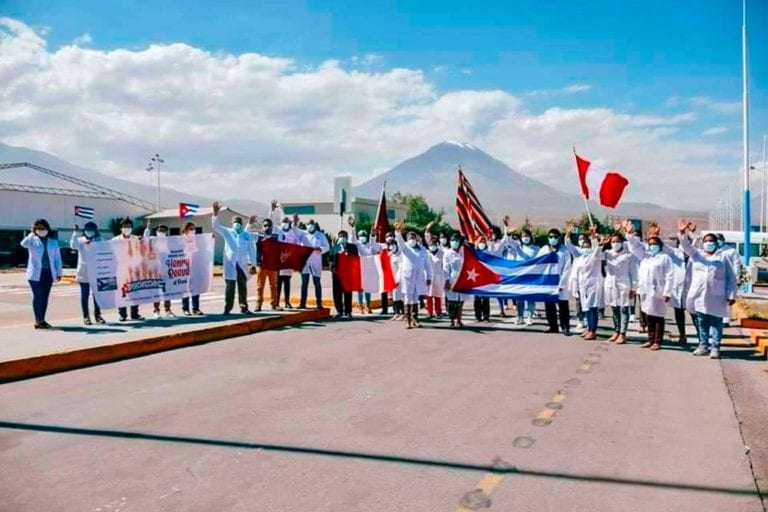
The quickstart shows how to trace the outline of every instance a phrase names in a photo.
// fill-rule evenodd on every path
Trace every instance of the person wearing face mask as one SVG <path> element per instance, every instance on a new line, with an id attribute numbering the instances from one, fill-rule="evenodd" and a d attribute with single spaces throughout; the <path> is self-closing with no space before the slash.
<path id="1" fill-rule="evenodd" d="M 250 278 L 248 263 L 254 264 L 256 260 L 256 252 L 254 238 L 247 228 L 256 218 L 250 217 L 248 225 L 243 225 L 243 219 L 238 216 L 232 218 L 232 227 L 223 226 L 218 218 L 221 206 L 218 201 L 213 203 L 212 227 L 214 232 L 220 235 L 224 241 L 223 265 L 225 284 L 225 306 L 223 314 L 230 315 L 234 305 L 235 288 L 237 287 L 239 308 L 242 314 L 251 314 L 248 308 L 247 297 L 247 282 Z"/>
<path id="2" fill-rule="evenodd" d="M 637 269 L 632 255 L 624 246 L 624 238 L 619 232 L 610 237 L 611 249 L 605 252 L 603 257 L 605 261 L 604 295 L 606 306 L 611 307 L 613 319 L 614 333 L 607 341 L 622 344 L 626 343 L 626 334 L 628 329 L 630 313 L 630 308 L 636 292 L 637 282 Z"/>
<path id="3" fill-rule="evenodd" d="M 328 252 L 330 248 L 326 234 L 320 229 L 318 224 L 314 219 L 310 219 L 306 226 L 306 234 L 305 232 L 306 245 L 314 249 L 302 271 L 301 278 L 301 284 L 300 309 L 307 309 L 307 303 L 309 283 L 311 277 L 314 285 L 316 308 L 323 309 L 322 294 L 322 285 L 321 281 L 322 271 L 322 255 Z"/>
<path id="4" fill-rule="evenodd" d="M 351 230 L 351 241 L 358 247 L 358 251 L 361 256 L 369 256 L 375 253 L 368 234 L 365 230 L 360 230 L 355 233 L 355 218 L 350 216 L 348 220 Z M 370 307 L 371 299 L 371 294 L 363 291 L 357 291 L 357 297 L 358 307 L 361 313 L 366 314 L 371 314 L 372 312 Z"/>
<path id="5" fill-rule="evenodd" d="M 630 323 L 638 322 L 638 327 L 637 329 L 639 333 L 647 333 L 647 317 L 640 307 L 641 299 L 637 294 L 633 301 L 630 318 Z M 642 277 L 648 273 L 642 267 L 648 264 L 648 262 L 643 260 L 638 259 L 633 255 L 636 272 L 638 276 L 638 289 L 642 289 Z M 633 231 L 635 237 L 639 242 L 644 242 L 643 234 L 641 230 L 638 229 Z"/>
<path id="6" fill-rule="evenodd" d="M 587 235 L 580 233 L 577 239 L 577 245 L 574 246 L 567 238 L 565 247 L 572 257 L 572 266 L 568 286 L 575 299 L 576 307 L 576 317 L 577 319 L 576 330 L 584 332 L 586 324 L 586 312 L 582 309 L 581 302 L 578 296 L 576 277 L 579 271 L 579 268 L 582 262 L 582 249 L 587 240 Z"/>
<path id="7" fill-rule="evenodd" d="M 287 217 L 283 217 L 280 227 L 279 241 L 283 242 L 305 246 L 309 246 L 310 242 L 307 238 L 305 232 L 298 228 L 299 219 L 298 215 L 294 215 L 293 220 Z M 283 295 L 285 309 L 293 309 L 290 301 L 291 279 L 293 273 L 293 269 L 281 269 L 278 274 L 277 304 L 280 304 L 280 295 Z"/>
<path id="8" fill-rule="evenodd" d="M 200 295 L 197 294 L 190 297 L 186 296 L 182 298 L 182 311 L 185 316 L 203 316 L 204 314 L 200 309 Z M 187 239 L 192 239 L 196 234 L 196 225 L 191 221 L 185 223 L 182 230 L 183 236 L 187 237 Z M 191 302 L 191 310 L 190 307 L 190 300 Z"/>
<path id="9" fill-rule="evenodd" d="M 641 298 L 641 309 L 646 314 L 648 325 L 648 340 L 642 347 L 658 351 L 661 347 L 664 333 L 666 309 L 671 300 L 674 277 L 674 269 L 670 257 L 662 251 L 663 241 L 657 236 L 648 236 L 648 249 L 633 235 L 634 227 L 631 221 L 625 221 L 623 225 L 626 233 L 629 249 L 642 264 L 639 268 L 641 273 L 638 277 L 638 292 Z"/>
<path id="10" fill-rule="evenodd" d="M 474 296 L 473 301 L 473 306 L 475 318 L 478 323 L 483 322 L 490 323 L 490 297 Z M 488 242 L 486 236 L 479 236 L 475 242 L 475 249 L 480 252 L 487 252 L 489 248 Z"/>
<path id="11" fill-rule="evenodd" d="M 396 280 L 399 278 L 400 273 L 400 269 L 402 265 L 402 257 L 397 243 L 393 236 L 390 238 L 388 233 L 387 238 L 387 250 L 389 254 L 393 272 Z M 399 286 L 399 280 L 396 287 L 392 292 L 393 308 L 393 315 L 391 320 L 396 321 L 401 321 L 405 319 L 405 315 L 404 296 Z"/>
<path id="12" fill-rule="evenodd" d="M 716 234 L 718 250 L 724 254 L 726 261 L 728 261 L 732 268 L 734 274 L 737 278 L 737 284 L 740 279 L 744 265 L 740 254 L 736 249 L 726 244 L 725 238 L 722 233 Z M 727 313 L 723 320 L 724 326 L 730 326 L 730 317 Z"/>
<path id="13" fill-rule="evenodd" d="M 691 259 L 691 279 L 686 301 L 687 310 L 696 314 L 699 336 L 699 345 L 693 353 L 694 356 L 704 356 L 708 354 L 713 359 L 719 359 L 724 317 L 728 315 L 729 307 L 735 303 L 738 286 L 738 279 L 727 253 L 719 249 L 717 236 L 711 233 L 706 234 L 702 240 L 702 246 L 700 250 L 693 246 L 690 234 L 695 231 L 694 225 L 684 219 L 679 219 L 678 224 L 680 247 Z"/>
<path id="14" fill-rule="evenodd" d="M 425 229 L 425 241 L 428 251 L 428 262 L 431 267 L 433 278 L 428 290 L 426 301 L 426 306 L 428 319 L 432 319 L 443 316 L 443 299 L 445 291 L 445 280 L 443 267 L 444 249 L 438 243 L 431 231 L 435 222 L 430 222 Z"/>
<path id="15" fill-rule="evenodd" d="M 339 231 L 336 244 L 331 248 L 330 255 L 330 262 L 332 274 L 332 283 L 334 306 L 337 312 L 336 319 L 348 318 L 352 318 L 352 292 L 345 291 L 338 276 L 339 268 L 343 261 L 339 256 L 342 255 L 359 256 L 358 246 L 349 241 L 349 236 L 346 230 Z"/>
<path id="16" fill-rule="evenodd" d="M 571 270 L 573 286 L 573 295 L 578 299 L 587 321 L 587 326 L 581 337 L 587 341 L 597 339 L 597 332 L 599 316 L 599 310 L 603 305 L 602 251 L 600 249 L 601 242 L 597 236 L 597 226 L 593 225 L 590 230 L 590 238 L 585 237 L 579 250 L 578 264 L 574 264 Z M 570 237 L 575 226 L 569 225 L 566 231 L 565 242 L 566 247 L 572 248 Z"/>
<path id="17" fill-rule="evenodd" d="M 444 253 L 443 260 L 443 265 L 445 281 L 445 294 L 448 312 L 451 323 L 451 328 L 457 327 L 458 328 L 463 327 L 462 318 L 464 302 L 464 297 L 461 293 L 452 291 L 452 287 L 458 279 L 463 262 L 461 250 L 463 242 L 461 235 L 455 232 L 450 238 L 449 247 Z"/>
<path id="18" fill-rule="evenodd" d="M 539 254 L 541 248 L 537 245 L 533 243 L 533 235 L 529 227 L 522 228 L 520 239 L 515 238 L 514 234 L 517 230 L 515 226 L 510 225 L 509 221 L 509 217 L 504 217 L 504 223 L 507 229 L 507 238 L 509 241 L 507 256 L 510 259 L 518 261 L 526 261 L 535 257 Z M 515 325 L 524 325 L 529 326 L 533 325 L 533 318 L 535 311 L 535 301 L 516 300 L 515 303 L 517 313 Z"/>
<path id="19" fill-rule="evenodd" d="M 396 240 L 401 250 L 402 260 L 399 278 L 399 285 L 404 297 L 406 321 L 406 328 L 421 327 L 418 316 L 419 306 L 419 296 L 427 296 L 427 291 L 433 281 L 432 267 L 428 262 L 427 252 L 418 242 L 417 234 L 410 230 L 406 235 L 407 241 L 403 238 L 402 233 L 404 227 L 401 222 L 396 224 Z"/>
<path id="20" fill-rule="evenodd" d="M 32 226 L 30 233 L 19 244 L 28 251 L 28 259 L 26 275 L 33 295 L 33 310 L 35 318 L 34 329 L 50 329 L 53 327 L 45 320 L 51 289 L 54 282 L 58 282 L 61 278 L 63 269 L 58 240 L 51 236 L 51 228 L 46 219 L 37 219 Z"/>
<path id="21" fill-rule="evenodd" d="M 177 317 L 172 311 L 170 299 L 162 302 L 166 318 L 172 319 Z M 168 235 L 168 226 L 164 225 L 159 225 L 155 231 L 155 238 L 166 238 Z M 158 320 L 162 319 L 160 306 L 160 302 L 153 302 L 153 319 Z M 147 219 L 143 235 L 143 237 L 147 239 L 152 238 L 151 227 L 151 221 Z"/>
<path id="22" fill-rule="evenodd" d="M 282 208 L 277 200 L 271 200 L 269 216 L 262 221 L 262 232 L 253 233 L 257 250 L 257 294 L 256 311 L 262 311 L 264 299 L 264 291 L 267 281 L 269 282 L 270 294 L 270 304 L 272 310 L 279 311 L 283 309 L 279 306 L 279 272 L 265 269 L 261 267 L 262 253 L 258 251 L 259 241 L 266 239 L 271 239 L 279 241 L 285 241 L 285 236 L 282 227 L 284 217 Z"/>
<path id="23" fill-rule="evenodd" d="M 565 336 L 570 336 L 570 320 L 569 299 L 570 291 L 568 285 L 571 272 L 571 256 L 563 246 L 561 232 L 557 229 L 549 229 L 548 236 L 548 245 L 542 248 L 539 253 L 539 257 L 551 253 L 555 253 L 558 258 L 559 293 L 557 302 L 547 302 L 545 306 L 547 320 L 549 325 L 548 333 L 558 333 L 558 319 L 560 329 Z"/>
<path id="24" fill-rule="evenodd" d="M 126 240 L 134 238 L 139 238 L 132 234 L 134 227 L 133 222 L 130 218 L 127 218 L 122 221 L 121 226 L 120 234 L 116 235 L 112 240 Z M 140 313 L 138 305 L 132 305 L 130 308 L 130 320 L 140 321 L 145 319 Z M 124 322 L 128 320 L 128 309 L 125 307 L 118 308 L 119 321 Z"/>
<path id="25" fill-rule="evenodd" d="M 80 288 L 81 308 L 85 325 L 92 325 L 89 310 L 89 298 L 92 294 L 89 280 L 88 269 L 85 257 L 83 253 L 88 244 L 102 241 L 96 222 L 90 221 L 85 224 L 82 232 L 82 236 L 79 235 L 80 229 L 78 225 L 75 225 L 70 242 L 70 248 L 78 252 L 78 259 L 76 273 L 76 280 Z M 93 300 L 94 318 L 97 324 L 104 324 L 105 322 L 101 314 L 101 310 L 93 293 Z"/>

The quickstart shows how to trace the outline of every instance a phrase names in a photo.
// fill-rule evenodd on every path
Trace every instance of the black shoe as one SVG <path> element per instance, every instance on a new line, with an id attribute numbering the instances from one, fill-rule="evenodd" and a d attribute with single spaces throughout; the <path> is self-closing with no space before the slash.
<path id="1" fill-rule="evenodd" d="M 127 320 L 127 316 L 123 315 L 120 315 L 119 317 L 119 321 L 122 322 L 126 322 Z"/>
<path id="2" fill-rule="evenodd" d="M 192 316 L 192 314 L 189 310 L 185 309 L 183 309 L 182 312 L 184 316 Z"/>
<path id="3" fill-rule="evenodd" d="M 557 329 L 550 328 L 545 331 L 546 334 L 555 334 L 559 332 L 558 329 Z"/>
<path id="4" fill-rule="evenodd" d="M 198 316 L 204 316 L 204 314 L 201 310 L 197 309 L 192 311 L 193 315 Z"/>
<path id="5" fill-rule="evenodd" d="M 90 318 L 86 317 L 84 319 L 84 325 L 92 325 L 92 322 Z"/>
<path id="6" fill-rule="evenodd" d="M 298 309 L 308 309 L 306 305 L 307 304 L 299 304 Z"/>
<path id="7" fill-rule="evenodd" d="M 106 322 L 101 315 L 95 317 L 95 322 L 98 324 L 106 324 Z"/>
<path id="8" fill-rule="evenodd" d="M 564 329 L 563 331 L 563 335 L 567 337 L 570 337 L 572 335 L 570 329 Z"/>
<path id="9" fill-rule="evenodd" d="M 290 303 L 286 303 L 284 307 L 286 309 L 293 309 L 293 307 Z"/>
<path id="10" fill-rule="evenodd" d="M 241 314 L 246 315 L 251 315 L 253 314 L 250 310 L 246 309 L 241 309 Z"/>
<path id="11" fill-rule="evenodd" d="M 41 329 L 47 330 L 52 329 L 52 326 L 48 323 L 45 321 L 43 321 L 38 324 L 37 324 L 36 328 Z"/>
<path id="12" fill-rule="evenodd" d="M 336 314 L 335 316 L 334 314 L 334 319 L 343 319 L 344 317 L 344 315 L 340 314 Z"/>
<path id="13" fill-rule="evenodd" d="M 231 311 L 229 310 L 224 310 L 224 312 L 222 313 L 224 316 L 228 316 L 231 315 Z"/>
<path id="14" fill-rule="evenodd" d="M 146 318 L 140 315 L 135 315 L 137 316 L 131 316 L 131 320 L 138 321 L 142 321 Z"/>

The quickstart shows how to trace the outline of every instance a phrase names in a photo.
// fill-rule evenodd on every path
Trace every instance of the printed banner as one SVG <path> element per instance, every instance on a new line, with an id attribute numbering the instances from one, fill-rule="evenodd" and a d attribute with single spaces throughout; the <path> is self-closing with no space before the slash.
<path id="1" fill-rule="evenodd" d="M 89 281 L 97 302 L 102 309 L 108 309 L 169 300 L 205 293 L 211 290 L 213 268 L 214 240 L 209 233 L 189 236 L 180 236 L 116 239 L 84 245 Z"/>

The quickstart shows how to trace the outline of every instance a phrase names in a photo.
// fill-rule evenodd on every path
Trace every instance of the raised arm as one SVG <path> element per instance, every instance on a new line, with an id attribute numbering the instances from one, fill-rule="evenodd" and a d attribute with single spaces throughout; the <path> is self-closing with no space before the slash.
<path id="1" fill-rule="evenodd" d="M 82 249 L 82 244 L 79 239 L 77 226 L 75 226 L 75 231 L 74 229 L 70 240 L 70 248 L 73 250 L 77 251 L 81 251 Z"/>
<path id="2" fill-rule="evenodd" d="M 213 203 L 212 209 L 213 207 L 212 224 L 212 230 L 222 235 L 222 236 L 226 236 L 228 229 L 222 225 L 218 219 L 218 215 L 220 211 L 221 207 L 220 203 L 217 201 Z"/>

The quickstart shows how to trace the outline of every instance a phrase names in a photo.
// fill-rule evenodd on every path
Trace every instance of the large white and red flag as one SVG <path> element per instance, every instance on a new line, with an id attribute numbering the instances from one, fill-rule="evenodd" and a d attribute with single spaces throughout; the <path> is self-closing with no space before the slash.
<path id="1" fill-rule="evenodd" d="M 581 157 L 574 152 L 576 160 L 579 179 L 582 193 L 586 200 L 592 199 L 602 206 L 615 209 L 622 197 L 623 193 L 629 182 L 624 176 L 616 171 L 599 168 L 589 161 Z"/>
<path id="2" fill-rule="evenodd" d="M 345 292 L 365 292 L 374 294 L 387 293 L 393 291 L 397 285 L 389 251 L 384 251 L 378 254 L 367 256 L 358 256 L 342 254 L 338 255 L 336 274 Z"/>

